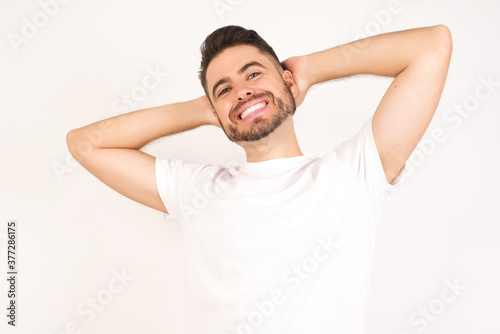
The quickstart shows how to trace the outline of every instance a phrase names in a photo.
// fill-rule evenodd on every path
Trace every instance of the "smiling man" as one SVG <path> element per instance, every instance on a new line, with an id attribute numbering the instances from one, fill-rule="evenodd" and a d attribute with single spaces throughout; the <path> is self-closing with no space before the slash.
<path id="1" fill-rule="evenodd" d="M 223 27 L 210 34 L 202 45 L 200 79 L 206 95 L 190 101 L 132 112 L 70 131 L 67 140 L 70 151 L 83 166 L 105 183 L 127 197 L 165 213 L 168 219 L 180 222 L 184 240 L 185 262 L 185 333 L 271 333 L 275 334 L 332 333 L 363 334 L 371 263 L 378 218 L 400 180 L 406 161 L 422 137 L 434 114 L 445 82 L 452 50 L 451 34 L 445 26 L 440 25 L 379 35 L 303 56 L 290 58 L 281 63 L 271 47 L 254 31 L 235 26 Z M 395 77 L 372 116 L 357 134 L 320 158 L 309 158 L 302 154 L 294 131 L 293 116 L 311 86 L 322 82 L 359 74 L 367 74 Z M 151 140 L 208 124 L 221 127 L 229 139 L 244 148 L 248 162 L 238 167 L 198 164 L 172 159 L 156 158 L 139 150 Z"/>

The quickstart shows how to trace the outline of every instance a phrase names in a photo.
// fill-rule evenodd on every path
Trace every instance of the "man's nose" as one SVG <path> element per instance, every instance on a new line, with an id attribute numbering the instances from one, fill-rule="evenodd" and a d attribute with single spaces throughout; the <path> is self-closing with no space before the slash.
<path id="1" fill-rule="evenodd" d="M 255 93 L 253 89 L 251 87 L 244 85 L 242 85 L 242 86 L 238 88 L 237 96 L 240 101 L 245 99 L 254 94 Z"/>

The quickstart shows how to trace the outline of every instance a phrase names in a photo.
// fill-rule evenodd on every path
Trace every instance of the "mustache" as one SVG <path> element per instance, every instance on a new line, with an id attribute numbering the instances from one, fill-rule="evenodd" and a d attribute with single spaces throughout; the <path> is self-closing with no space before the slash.
<path id="1" fill-rule="evenodd" d="M 269 97 L 270 100 L 274 102 L 274 97 L 272 93 L 268 92 L 263 92 L 251 96 L 248 98 L 239 102 L 231 109 L 230 114 L 234 120 L 235 118 L 236 120 L 236 113 L 240 110 L 242 106 L 250 101 L 257 99 L 259 99 L 265 97 Z"/>

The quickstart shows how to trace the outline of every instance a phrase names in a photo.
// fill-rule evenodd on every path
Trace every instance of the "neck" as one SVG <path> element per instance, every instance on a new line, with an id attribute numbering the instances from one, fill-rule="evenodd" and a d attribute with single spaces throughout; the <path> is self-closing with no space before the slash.
<path id="1" fill-rule="evenodd" d="M 285 121 L 268 136 L 257 141 L 249 142 L 239 142 L 238 144 L 246 150 L 247 162 L 260 162 L 273 159 L 294 157 L 303 155 L 298 144 L 293 124 L 293 118 L 291 116 Z"/>

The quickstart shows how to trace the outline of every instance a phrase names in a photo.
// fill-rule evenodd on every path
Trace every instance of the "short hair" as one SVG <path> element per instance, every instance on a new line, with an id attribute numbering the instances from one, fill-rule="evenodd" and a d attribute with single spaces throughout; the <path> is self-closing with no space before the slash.
<path id="1" fill-rule="evenodd" d="M 209 97 L 206 77 L 208 65 L 218 55 L 227 48 L 240 45 L 252 45 L 259 49 L 262 54 L 270 56 L 271 61 L 273 62 L 278 71 L 282 71 L 282 67 L 278 58 L 272 47 L 253 30 L 246 29 L 240 26 L 230 25 L 216 30 L 207 36 L 200 49 L 202 57 L 199 74 L 199 78 L 207 96 Z"/>

